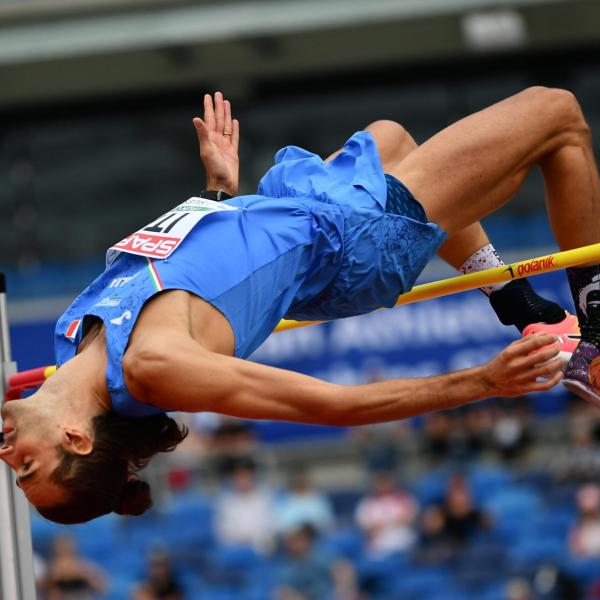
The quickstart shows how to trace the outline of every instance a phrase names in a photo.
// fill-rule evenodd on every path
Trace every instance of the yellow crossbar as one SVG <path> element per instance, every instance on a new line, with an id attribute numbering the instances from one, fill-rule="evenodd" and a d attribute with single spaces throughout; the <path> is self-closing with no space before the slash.
<path id="1" fill-rule="evenodd" d="M 600 243 L 526 260 L 486 270 L 436 281 L 415 286 L 412 290 L 399 296 L 395 306 L 412 303 L 479 288 L 485 286 L 566 268 L 589 263 L 600 262 Z M 304 326 L 319 323 L 319 321 L 309 321 L 301 322 L 290 320 L 281 320 L 274 332 L 279 332 Z"/>

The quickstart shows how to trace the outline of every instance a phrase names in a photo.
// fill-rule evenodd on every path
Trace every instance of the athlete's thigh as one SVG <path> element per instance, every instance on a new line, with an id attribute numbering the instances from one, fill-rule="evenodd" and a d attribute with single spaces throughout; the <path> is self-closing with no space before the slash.
<path id="1" fill-rule="evenodd" d="M 396 122 L 388 120 L 380 120 L 372 123 L 364 129 L 370 133 L 375 142 L 382 166 L 383 171 L 387 173 L 417 148 L 417 144 L 409 133 L 403 126 Z M 327 162 L 333 160 L 342 150 L 340 149 L 324 160 Z"/>
<path id="2" fill-rule="evenodd" d="M 454 233 L 479 220 L 499 207 L 515 193 L 531 166 L 549 150 L 558 113 L 553 104 L 554 96 L 541 94 L 532 89 L 519 94 L 463 119 L 445 129 L 417 148 L 391 169 L 390 173 L 402 181 L 422 204 L 429 218 L 450 234 Z"/>

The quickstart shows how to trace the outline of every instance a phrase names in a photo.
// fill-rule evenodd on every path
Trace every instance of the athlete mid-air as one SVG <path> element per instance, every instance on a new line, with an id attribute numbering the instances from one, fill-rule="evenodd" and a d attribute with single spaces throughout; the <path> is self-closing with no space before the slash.
<path id="1" fill-rule="evenodd" d="M 484 289 L 501 321 L 528 334 L 482 366 L 445 375 L 344 386 L 243 360 L 264 341 L 282 317 L 303 320 L 329 320 L 392 306 L 399 294 L 408 291 L 427 262 L 437 253 L 463 273 L 502 264 L 478 222 L 513 197 L 529 171 L 537 164 L 545 179 L 549 218 L 559 247 L 564 250 L 600 242 L 600 185 L 588 128 L 576 99 L 567 91 L 533 87 L 449 126 L 419 147 L 399 124 L 382 120 L 353 135 L 340 150 L 326 160 L 294 146 L 278 151 L 275 165 L 262 177 L 257 194 L 216 201 L 237 194 L 239 125 L 221 94 L 205 97 L 203 119 L 194 119 L 211 192 L 187 201 L 110 248 L 106 269 L 71 305 L 57 323 L 55 341 L 58 370 L 35 394 L 22 401 L 5 403 L 2 408 L 4 436 L 0 457 L 15 470 L 19 486 L 44 517 L 64 523 L 81 522 L 109 512 L 140 514 L 151 505 L 149 487 L 136 474 L 156 452 L 172 450 L 187 433 L 164 413 L 171 411 L 213 411 L 238 417 L 343 425 L 356 425 L 398 419 L 461 405 L 491 396 L 515 396 L 552 388 L 563 376 L 564 363 L 557 352 L 574 350 L 577 321 L 557 305 L 537 295 L 525 280 Z M 600 353 L 599 266 L 568 269 L 582 337 L 567 368 L 564 381 L 579 394 L 594 401 L 600 400 L 594 369 Z"/>

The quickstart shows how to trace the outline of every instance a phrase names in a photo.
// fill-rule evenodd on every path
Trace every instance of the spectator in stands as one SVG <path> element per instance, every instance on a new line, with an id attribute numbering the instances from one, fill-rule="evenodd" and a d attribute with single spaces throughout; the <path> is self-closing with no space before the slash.
<path id="1" fill-rule="evenodd" d="M 199 458 L 218 476 L 223 476 L 227 474 L 230 463 L 240 458 L 253 456 L 256 451 L 258 442 L 254 427 L 251 422 L 210 412 L 199 412 L 201 413 L 185 414 L 182 419 L 189 430 L 189 435 L 178 447 L 176 452 L 179 463 L 182 456 L 188 455 L 190 465 L 196 464 Z"/>
<path id="2" fill-rule="evenodd" d="M 318 533 L 309 523 L 296 528 L 285 535 L 283 540 L 284 550 L 277 577 L 278 586 L 276 596 L 277 600 L 322 600 L 332 598 L 334 586 L 332 571 L 333 559 L 318 551 L 315 544 Z"/>
<path id="3" fill-rule="evenodd" d="M 151 553 L 149 557 L 148 568 L 148 576 L 146 580 L 134 590 L 132 600 L 184 600 L 184 595 L 183 590 L 177 579 L 173 570 L 169 556 L 164 551 L 156 550 Z"/>
<path id="4" fill-rule="evenodd" d="M 569 546 L 571 551 L 575 556 L 588 558 L 595 557 L 600 557 L 600 487 L 592 484 L 586 484 L 577 491 L 576 502 L 579 515 L 576 523 L 569 533 Z"/>
<path id="5" fill-rule="evenodd" d="M 550 464 L 553 474 L 559 483 L 572 482 L 586 483 L 586 482 L 600 479 L 600 453 L 594 440 L 593 423 L 580 418 L 575 418 L 570 424 L 570 442 L 562 446 L 560 451 L 554 453 Z"/>
<path id="6" fill-rule="evenodd" d="M 583 600 L 583 593 L 580 584 L 569 574 L 560 567 L 554 564 L 543 564 L 538 567 L 534 577 L 534 596 L 535 600 Z"/>
<path id="7" fill-rule="evenodd" d="M 84 559 L 79 555 L 73 538 L 67 535 L 60 535 L 54 541 L 51 554 L 47 566 L 44 589 L 47 600 L 92 600 L 100 597 L 106 586 L 106 577 L 100 568 Z"/>
<path id="8" fill-rule="evenodd" d="M 361 592 L 358 580 L 358 575 L 352 563 L 346 560 L 337 559 L 332 566 L 332 574 L 334 585 L 334 592 L 333 596 L 334 600 L 369 600 Z"/>
<path id="9" fill-rule="evenodd" d="M 232 467 L 229 479 L 229 487 L 221 494 L 216 503 L 215 529 L 219 542 L 228 545 L 247 545 L 260 552 L 269 552 L 274 548 L 275 526 L 273 517 L 274 505 L 273 491 L 257 483 L 256 466 L 253 460 L 249 458 L 239 459 Z"/>
<path id="10" fill-rule="evenodd" d="M 208 464 L 217 477 L 227 476 L 237 461 L 246 459 L 252 461 L 257 449 L 258 441 L 253 424 L 245 420 L 222 416 L 212 432 L 208 449 Z"/>
<path id="11" fill-rule="evenodd" d="M 415 519 L 419 508 L 416 500 L 407 492 L 397 488 L 392 473 L 384 471 L 374 474 L 372 479 L 371 492 L 359 502 L 356 511 L 356 519 L 357 523 L 366 536 L 366 552 L 372 556 L 386 556 L 394 552 L 408 550 L 413 544 L 416 538 L 415 525 Z"/>
<path id="12" fill-rule="evenodd" d="M 363 464 L 368 474 L 383 471 L 397 471 L 401 464 L 401 449 L 408 446 L 407 438 L 413 425 L 409 419 L 402 421 L 392 421 L 350 428 L 349 433 L 357 442 L 356 446 Z M 372 370 L 367 377 L 367 382 L 372 383 L 384 380 L 386 375 L 377 370 Z"/>
<path id="13" fill-rule="evenodd" d="M 443 505 L 433 505 L 424 510 L 422 514 L 418 549 L 417 556 L 421 561 L 436 564 L 446 561 L 465 546 L 470 538 L 479 531 L 487 529 L 490 525 L 490 518 L 475 506 L 466 479 L 461 475 L 456 475 L 450 479 Z"/>
<path id="14" fill-rule="evenodd" d="M 333 510 L 330 503 L 325 495 L 315 489 L 311 484 L 305 472 L 301 471 L 295 473 L 291 478 L 290 484 L 288 489 L 277 503 L 276 512 L 277 529 L 281 532 L 288 532 L 304 524 L 310 524 L 316 531 L 321 532 L 331 527 L 334 520 Z"/>
<path id="15" fill-rule="evenodd" d="M 490 408 L 486 404 L 465 407 L 461 410 L 445 411 L 429 414 L 424 417 L 423 440 L 424 452 L 433 463 L 451 464 L 460 465 L 476 459 L 489 445 L 491 431 L 493 420 Z"/>
<path id="16" fill-rule="evenodd" d="M 467 460 L 476 460 L 489 444 L 489 440 L 493 421 L 490 408 L 485 404 L 467 406 L 462 412 L 462 422 L 464 442 L 464 458 Z"/>
<path id="17" fill-rule="evenodd" d="M 503 460 L 508 461 L 516 459 L 520 457 L 529 444 L 530 436 L 528 429 L 528 412 L 526 408 L 524 411 L 522 405 L 512 406 L 504 401 L 503 405 L 494 408 L 496 413 L 491 431 L 491 437 L 493 446 L 498 452 Z"/>
<path id="18" fill-rule="evenodd" d="M 453 424 L 453 419 L 448 412 L 440 411 L 424 416 L 423 441 L 425 454 L 435 463 L 443 462 L 449 457 L 453 443 L 452 438 L 454 429 Z"/>
<path id="19" fill-rule="evenodd" d="M 585 600 L 600 600 L 600 579 L 596 579 L 588 588 L 585 596 Z"/>
<path id="20" fill-rule="evenodd" d="M 491 519 L 475 505 L 466 478 L 461 475 L 454 475 L 449 482 L 444 503 L 441 508 L 444 522 L 443 527 L 443 535 L 457 548 L 463 547 L 473 535 L 479 531 L 489 528 Z"/>
<path id="21" fill-rule="evenodd" d="M 400 454 L 401 442 L 405 438 L 410 425 L 410 421 L 396 421 L 387 423 L 359 427 L 350 429 L 350 434 L 357 442 L 356 446 L 365 469 L 369 474 L 383 470 L 394 471 L 400 467 Z"/>
<path id="22" fill-rule="evenodd" d="M 462 464 L 477 457 L 483 448 L 485 442 L 489 437 L 487 431 L 481 431 L 487 426 L 486 413 L 483 409 L 469 407 L 464 410 L 451 412 L 445 411 L 428 415 L 424 418 L 423 441 L 425 453 L 434 464 Z"/>
<path id="23" fill-rule="evenodd" d="M 532 587 L 528 580 L 523 578 L 516 578 L 509 581 L 506 587 L 506 600 L 534 600 L 534 596 Z"/>
<path id="24" fill-rule="evenodd" d="M 441 564 L 451 559 L 455 553 L 454 545 L 445 530 L 446 521 L 444 512 L 441 506 L 437 505 L 432 505 L 423 510 L 420 521 L 418 547 L 415 555 L 418 562 L 433 565 Z"/>

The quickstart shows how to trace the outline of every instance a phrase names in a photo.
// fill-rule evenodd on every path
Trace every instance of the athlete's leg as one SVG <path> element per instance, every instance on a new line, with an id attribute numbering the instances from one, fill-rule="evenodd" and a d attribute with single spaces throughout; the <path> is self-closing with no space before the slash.
<path id="1" fill-rule="evenodd" d="M 563 250 L 600 242 L 600 180 L 594 158 L 589 130 L 576 99 L 570 92 L 545 88 L 532 88 L 454 124 L 438 134 L 406 157 L 391 172 L 405 183 L 421 202 L 430 218 L 451 234 L 477 221 L 502 205 L 515 193 L 532 167 L 539 164 L 545 180 L 549 219 L 559 246 Z M 581 328 L 582 340 L 567 367 L 565 381 L 575 393 L 600 404 L 600 268 L 598 264 L 583 268 L 572 268 L 567 271 Z"/>
<path id="2" fill-rule="evenodd" d="M 390 169 L 391 173 L 403 182 L 423 205 L 429 218 L 438 224 L 451 236 L 499 208 L 517 191 L 530 169 L 536 164 L 541 167 L 545 179 L 550 220 L 556 239 L 562 250 L 598 242 L 600 238 L 600 183 L 593 156 L 588 126 L 573 95 L 566 91 L 543 88 L 532 88 L 472 115 L 450 126 L 426 142 Z"/>
<path id="3" fill-rule="evenodd" d="M 565 310 L 558 305 L 538 295 L 526 280 L 496 284 L 481 289 L 489 297 L 491 305 L 501 322 L 506 325 L 515 325 L 521 332 L 534 323 L 539 327 L 559 323 L 559 331 L 554 325 L 552 332 L 558 334 L 572 333 L 577 327 L 576 319 L 572 317 L 565 318 Z M 504 264 L 496 252 L 481 225 L 477 222 L 451 235 L 438 251 L 438 255 L 451 265 L 462 272 L 471 272 L 499 266 Z M 373 123 L 366 128 L 371 134 L 376 144 L 384 172 L 390 172 L 419 146 L 411 136 L 399 123 L 381 120 Z M 563 337 L 563 351 L 569 355 L 577 344 L 571 338 Z M 327 159 L 331 160 L 339 151 Z"/>
<path id="4" fill-rule="evenodd" d="M 403 126 L 396 122 L 388 120 L 381 120 L 370 124 L 364 129 L 370 132 L 375 141 L 384 172 L 393 174 L 392 169 L 396 168 L 408 155 L 419 147 L 411 135 Z M 471 255 L 484 246 L 491 242 L 480 223 L 474 223 L 455 233 L 450 235 L 437 254 L 452 266 L 458 270 Z M 341 149 L 328 157 L 324 162 L 329 162 L 340 153 Z"/>

